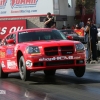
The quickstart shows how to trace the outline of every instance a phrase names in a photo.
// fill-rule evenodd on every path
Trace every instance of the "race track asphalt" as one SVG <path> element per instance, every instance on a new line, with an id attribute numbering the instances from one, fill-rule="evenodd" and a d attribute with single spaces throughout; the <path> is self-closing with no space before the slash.
<path id="1" fill-rule="evenodd" d="M 25 82 L 20 79 L 19 74 L 20 73 L 13 74 L 9 74 L 9 77 L 6 79 L 0 79 L 0 100 L 100 100 L 100 64 L 88 64 L 86 68 L 86 71 L 85 75 L 81 78 L 77 78 L 74 74 L 72 69 L 67 69 L 57 70 L 56 74 L 55 76 L 47 77 L 46 77 L 42 71 L 39 71 L 35 73 L 32 73 L 30 77 L 29 81 L 25 81 Z"/>

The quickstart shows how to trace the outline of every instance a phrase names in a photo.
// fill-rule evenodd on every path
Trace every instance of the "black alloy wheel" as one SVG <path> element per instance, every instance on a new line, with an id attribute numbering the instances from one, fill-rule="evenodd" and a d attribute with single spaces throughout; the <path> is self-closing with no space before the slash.
<path id="1" fill-rule="evenodd" d="M 77 67 L 72 70 L 74 70 L 74 74 L 78 77 L 82 77 L 83 76 L 85 72 L 85 68 L 87 67 L 84 66 L 82 67 Z"/>
<path id="2" fill-rule="evenodd" d="M 30 77 L 30 71 L 27 70 L 26 67 L 25 61 L 23 56 L 21 56 L 19 60 L 19 70 L 20 76 L 23 81 L 27 81 Z"/>

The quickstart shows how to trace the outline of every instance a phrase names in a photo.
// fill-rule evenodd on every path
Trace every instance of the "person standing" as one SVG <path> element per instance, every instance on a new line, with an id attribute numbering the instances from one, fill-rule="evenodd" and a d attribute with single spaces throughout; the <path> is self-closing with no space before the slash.
<path id="1" fill-rule="evenodd" d="M 98 42 L 98 38 L 97 34 L 98 32 L 97 28 L 91 20 L 87 22 L 88 24 L 86 28 L 86 30 L 85 30 L 88 35 L 88 41 L 87 45 L 88 53 L 89 53 L 87 61 L 90 61 L 92 56 L 92 60 L 96 62 L 97 60 L 97 49 L 96 45 Z"/>
<path id="2" fill-rule="evenodd" d="M 56 25 L 54 21 L 54 17 L 52 16 L 50 12 L 49 13 L 48 11 L 47 16 L 44 20 L 44 28 L 55 28 L 55 24 Z"/>
<path id="3" fill-rule="evenodd" d="M 75 29 L 75 25 L 72 25 L 71 29 L 74 30 Z"/>
<path id="4" fill-rule="evenodd" d="M 79 25 L 77 24 L 76 23 L 75 27 L 74 31 L 75 30 L 79 29 Z"/>
<path id="5" fill-rule="evenodd" d="M 79 24 L 80 29 L 81 28 L 84 27 L 84 23 L 82 19 Z"/>
<path id="6" fill-rule="evenodd" d="M 63 24 L 62 29 L 66 29 L 66 26 L 64 25 Z"/>

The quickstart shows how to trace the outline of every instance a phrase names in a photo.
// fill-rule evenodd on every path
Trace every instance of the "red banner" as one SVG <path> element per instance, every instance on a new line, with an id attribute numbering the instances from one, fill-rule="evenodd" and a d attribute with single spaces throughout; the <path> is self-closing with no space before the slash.
<path id="1" fill-rule="evenodd" d="M 75 32 L 80 36 L 84 36 L 84 30 L 82 29 L 75 29 L 74 32 Z"/>
<path id="2" fill-rule="evenodd" d="M 19 30 L 26 29 L 26 20 L 9 20 L 5 21 L 0 21 L 0 39 L 2 39 L 8 34 L 11 32 L 18 31 Z"/>

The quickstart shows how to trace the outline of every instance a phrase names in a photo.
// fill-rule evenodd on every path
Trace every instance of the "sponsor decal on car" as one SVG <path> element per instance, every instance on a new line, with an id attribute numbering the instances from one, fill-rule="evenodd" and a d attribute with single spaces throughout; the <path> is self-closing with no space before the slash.
<path id="1" fill-rule="evenodd" d="M 26 62 L 26 66 L 28 67 L 32 67 L 33 63 L 32 65 L 32 61 L 28 60 Z"/>
<path id="2" fill-rule="evenodd" d="M 12 55 L 13 53 L 13 49 L 7 49 L 6 51 L 6 55 Z"/>
<path id="3" fill-rule="evenodd" d="M 58 56 L 58 57 L 46 58 L 40 58 L 39 61 L 49 61 L 60 60 L 64 60 L 71 59 L 75 59 L 73 58 L 75 57 L 71 56 L 66 57 L 68 56 Z"/>
<path id="4" fill-rule="evenodd" d="M 67 56 L 69 57 L 65 56 L 60 56 L 58 57 L 46 58 L 44 57 L 39 59 L 39 61 L 48 61 L 61 60 L 71 60 L 76 59 L 80 59 L 82 57 L 77 56 L 73 57 L 75 56 Z"/>
<path id="5" fill-rule="evenodd" d="M 4 63 L 4 61 L 1 62 L 1 66 L 2 68 L 6 67 Z"/>
<path id="6" fill-rule="evenodd" d="M 5 58 L 6 54 L 4 51 L 0 51 L 0 58 Z"/>
<path id="7" fill-rule="evenodd" d="M 7 60 L 7 68 L 10 69 L 16 69 L 17 63 L 15 61 Z"/>
<path id="8" fill-rule="evenodd" d="M 14 56 L 16 56 L 17 55 L 18 45 L 17 43 L 14 49 Z"/>
<path id="9" fill-rule="evenodd" d="M 82 57 L 78 56 L 76 57 L 73 58 L 75 59 L 80 59 Z"/>
<path id="10" fill-rule="evenodd" d="M 19 34 L 29 33 L 25 31 L 26 32 L 19 32 Z"/>

